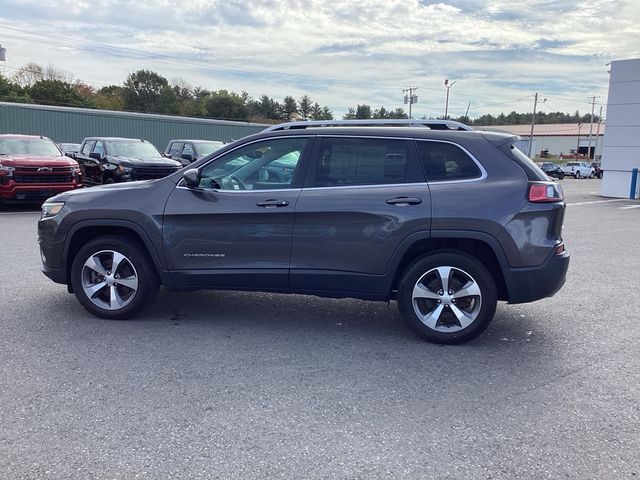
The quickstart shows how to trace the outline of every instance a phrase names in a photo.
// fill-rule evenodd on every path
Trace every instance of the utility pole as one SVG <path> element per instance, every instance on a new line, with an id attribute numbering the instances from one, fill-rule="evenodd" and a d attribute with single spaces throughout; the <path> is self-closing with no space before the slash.
<path id="1" fill-rule="evenodd" d="M 593 123 L 595 104 L 595 99 L 598 97 L 594 96 L 592 98 L 592 108 L 590 120 L 590 127 L 588 141 L 587 157 L 592 159 L 591 154 L 591 144 L 593 127 Z M 594 150 L 594 154 L 595 156 L 595 152 Z"/>
<path id="2" fill-rule="evenodd" d="M 600 128 L 602 121 L 602 112 L 603 108 L 602 105 L 600 106 L 599 117 L 597 126 L 597 130 L 596 137 L 594 151 L 594 160 L 595 158 L 595 152 L 597 149 L 599 136 L 600 134 Z"/>
<path id="3" fill-rule="evenodd" d="M 445 110 L 444 119 L 447 120 L 448 118 L 448 111 L 449 95 L 449 91 L 452 86 L 457 82 L 455 81 L 449 83 L 449 79 L 445 79 L 444 84 L 446 88 L 446 95 Z"/>
<path id="4" fill-rule="evenodd" d="M 413 93 L 419 88 L 417 87 L 411 87 L 411 86 L 406 89 L 403 89 L 404 99 L 404 105 L 408 104 L 409 106 L 409 119 L 412 119 L 412 105 L 418 101 L 418 97 Z"/>
<path id="5" fill-rule="evenodd" d="M 528 157 L 531 158 L 532 147 L 533 143 L 533 136 L 535 123 L 535 119 L 538 100 L 538 93 L 535 93 L 534 99 L 534 103 L 532 119 L 530 134 L 529 144 L 528 151 Z"/>
<path id="6" fill-rule="evenodd" d="M 470 102 L 469 102 L 465 113 L 465 117 L 468 118 L 468 114 L 470 107 Z"/>

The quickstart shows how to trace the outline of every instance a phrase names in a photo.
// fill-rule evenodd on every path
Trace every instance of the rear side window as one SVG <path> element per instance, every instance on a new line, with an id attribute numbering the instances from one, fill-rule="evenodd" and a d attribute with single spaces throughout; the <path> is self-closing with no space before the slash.
<path id="1" fill-rule="evenodd" d="M 449 143 L 426 141 L 418 141 L 417 144 L 422 164 L 428 181 L 447 181 L 480 178 L 482 173 L 479 167 L 467 153 L 457 146 Z"/>
<path id="2" fill-rule="evenodd" d="M 320 187 L 397 184 L 424 182 L 424 177 L 420 171 L 419 165 L 415 156 L 411 154 L 410 144 L 405 140 L 361 138 L 323 138 L 315 164 L 315 175 L 309 186 Z"/>

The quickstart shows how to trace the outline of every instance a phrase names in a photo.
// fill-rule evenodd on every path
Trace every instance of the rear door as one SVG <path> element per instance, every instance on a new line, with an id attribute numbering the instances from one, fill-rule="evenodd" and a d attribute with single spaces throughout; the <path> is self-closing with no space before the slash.
<path id="1" fill-rule="evenodd" d="M 327 136 L 318 137 L 303 189 L 296 206 L 291 265 L 291 286 L 296 291 L 371 293 L 375 291 L 377 283 L 385 273 L 391 258 L 403 239 L 416 231 L 428 235 L 430 226 L 431 204 L 429 189 L 419 162 L 414 140 L 387 138 Z"/>
<path id="2" fill-rule="evenodd" d="M 163 232 L 166 262 L 176 285 L 184 286 L 285 291 L 289 289 L 289 268 L 295 206 L 299 196 L 304 176 L 304 165 L 313 139 L 300 137 L 276 137 L 247 144 L 223 155 L 200 167 L 201 181 L 198 189 L 178 185 L 170 196 L 166 205 L 163 224 Z M 293 176 L 283 181 L 269 178 L 269 167 L 283 158 L 295 157 L 295 170 Z"/>

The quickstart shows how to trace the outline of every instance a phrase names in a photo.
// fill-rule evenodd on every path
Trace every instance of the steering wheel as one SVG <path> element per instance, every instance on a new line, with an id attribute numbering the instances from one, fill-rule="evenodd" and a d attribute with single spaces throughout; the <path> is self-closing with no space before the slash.
<path id="1" fill-rule="evenodd" d="M 229 178 L 230 189 L 235 190 L 246 190 L 246 187 L 237 176 L 233 175 L 232 174 Z"/>

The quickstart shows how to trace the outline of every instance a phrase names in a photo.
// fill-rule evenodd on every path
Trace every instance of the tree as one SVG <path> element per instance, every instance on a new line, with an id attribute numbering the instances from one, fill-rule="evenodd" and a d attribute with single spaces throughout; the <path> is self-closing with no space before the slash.
<path id="1" fill-rule="evenodd" d="M 40 80 L 33 85 L 28 89 L 29 95 L 32 99 L 38 103 L 67 106 L 90 107 L 96 106 L 93 101 L 79 93 L 71 84 L 57 80 Z"/>
<path id="2" fill-rule="evenodd" d="M 176 94 L 170 86 L 166 78 L 152 71 L 143 69 L 129 75 L 124 83 L 124 97 L 125 107 L 129 110 L 154 113 L 178 113 L 178 104 Z"/>
<path id="3" fill-rule="evenodd" d="M 349 108 L 346 114 L 343 115 L 343 119 L 346 120 L 351 120 L 356 119 L 356 113 L 355 109 L 351 108 Z"/>
<path id="4" fill-rule="evenodd" d="M 355 112 L 355 118 L 358 119 L 368 119 L 372 118 L 372 114 L 371 107 L 368 105 L 364 104 L 362 105 L 358 105 Z"/>
<path id="5" fill-rule="evenodd" d="M 285 120 L 290 121 L 295 113 L 298 113 L 298 108 L 296 100 L 290 96 L 285 96 L 283 100 L 282 111 L 284 121 Z"/>
<path id="6" fill-rule="evenodd" d="M 26 103 L 30 102 L 29 96 L 25 93 L 23 88 L 16 83 L 10 81 L 0 73 L 0 100 L 10 102 Z"/>
<path id="7" fill-rule="evenodd" d="M 233 92 L 228 92 L 226 89 L 211 93 L 205 104 L 207 112 L 210 117 L 228 119 L 238 119 L 245 120 L 247 117 L 247 111 L 245 105 L 245 101 L 243 97 Z"/>
<path id="8" fill-rule="evenodd" d="M 300 99 L 298 103 L 299 107 L 299 112 L 303 120 L 306 120 L 310 116 L 312 108 L 312 103 L 311 98 L 307 95 L 303 95 Z"/>

